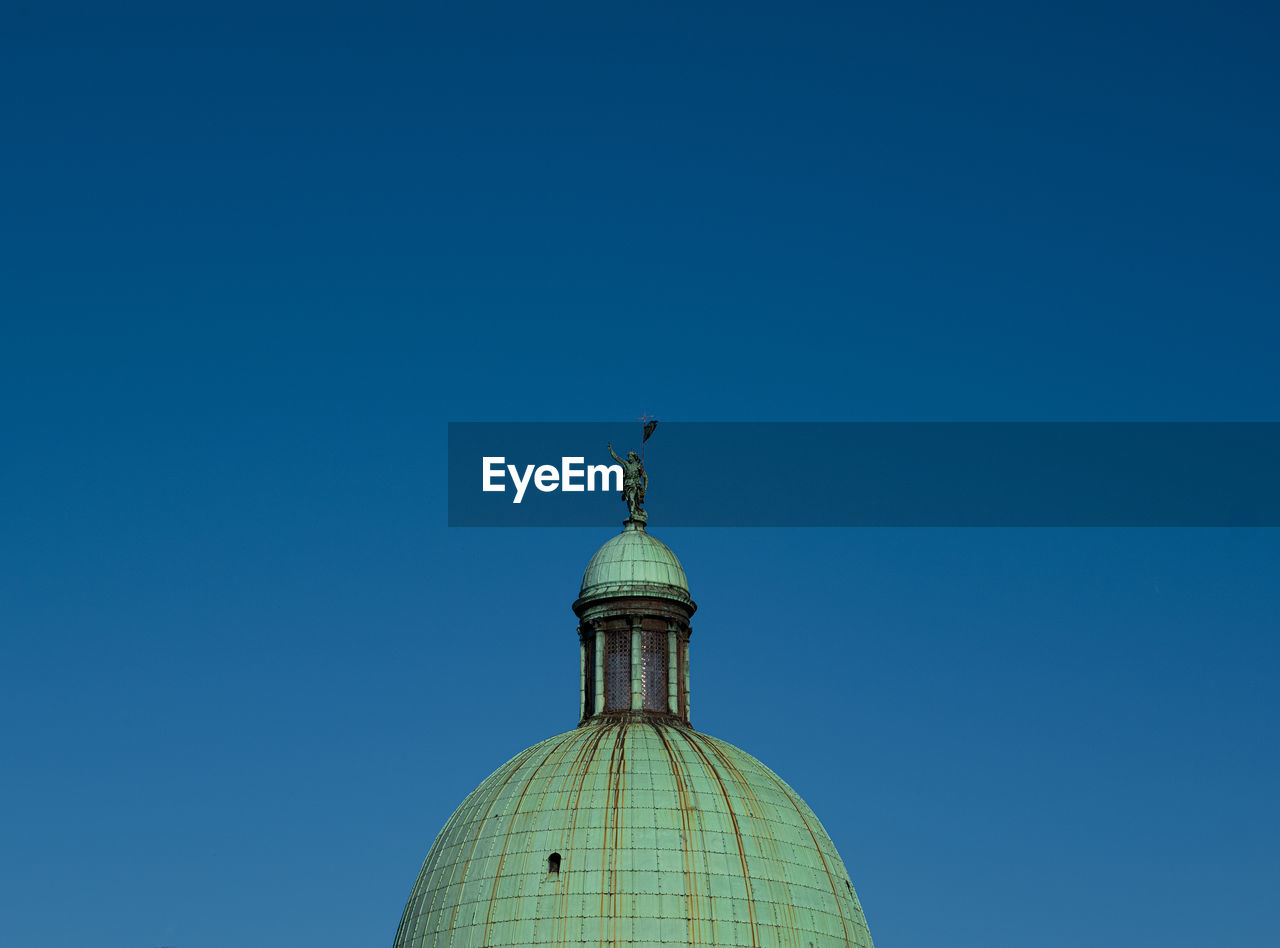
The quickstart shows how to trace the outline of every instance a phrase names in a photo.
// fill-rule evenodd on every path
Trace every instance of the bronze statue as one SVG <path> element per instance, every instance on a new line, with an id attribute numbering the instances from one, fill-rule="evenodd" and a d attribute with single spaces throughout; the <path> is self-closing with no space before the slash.
<path id="1" fill-rule="evenodd" d="M 643 462 L 640 456 L 633 451 L 628 451 L 626 459 L 621 458 L 614 452 L 611 443 L 607 445 L 611 457 L 623 468 L 623 484 L 622 499 L 627 503 L 629 510 L 629 519 L 641 523 L 647 522 L 647 514 L 643 507 L 648 481 Z"/>

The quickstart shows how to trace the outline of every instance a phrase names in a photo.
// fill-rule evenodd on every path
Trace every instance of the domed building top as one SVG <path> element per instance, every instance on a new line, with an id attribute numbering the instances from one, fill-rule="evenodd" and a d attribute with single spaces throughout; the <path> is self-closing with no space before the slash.
<path id="1" fill-rule="evenodd" d="M 502 766 L 465 799 L 432 844 L 402 915 L 393 948 L 577 948 L 691 946 L 710 948 L 874 948 L 860 902 L 838 852 L 815 815 L 794 790 L 753 756 L 692 728 L 689 663 L 694 605 L 683 568 L 671 549 L 645 531 L 643 463 L 630 452 L 624 494 L 631 512 L 622 533 L 602 545 L 588 563 L 574 610 L 578 619 L 578 727 L 531 747 Z"/>
<path id="2" fill-rule="evenodd" d="M 644 525 L 629 520 L 623 532 L 603 544 L 589 560 L 583 577 L 576 609 L 598 600 L 622 596 L 643 596 L 671 599 L 692 606 L 686 574 L 676 555 L 661 541 L 647 533 Z"/>
<path id="3" fill-rule="evenodd" d="M 395 941 L 396 948 L 598 948 L 602 946 L 736 948 L 873 948 L 863 911 L 845 867 L 817 817 L 792 788 L 759 761 L 734 746 L 690 729 L 619 715 L 542 741 L 505 764 L 468 796 L 439 833 L 408 900 Z"/>

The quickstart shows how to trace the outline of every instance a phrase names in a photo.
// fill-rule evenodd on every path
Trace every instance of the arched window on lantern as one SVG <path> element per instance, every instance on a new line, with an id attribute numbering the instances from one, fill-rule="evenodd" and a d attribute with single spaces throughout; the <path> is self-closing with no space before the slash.
<path id="1" fill-rule="evenodd" d="M 595 713 L 595 636 L 593 632 L 584 637 L 583 642 L 584 655 L 583 670 L 583 682 L 584 700 L 583 717 L 589 717 Z"/>
<path id="2" fill-rule="evenodd" d="M 615 630 L 607 633 L 605 648 L 605 711 L 628 710 L 631 706 L 631 634 L 629 630 Z"/>
<path id="3" fill-rule="evenodd" d="M 641 637 L 642 679 L 642 707 L 647 710 L 667 711 L 669 706 L 668 685 L 668 667 L 669 663 L 668 644 L 668 633 L 664 631 L 642 631 Z"/>

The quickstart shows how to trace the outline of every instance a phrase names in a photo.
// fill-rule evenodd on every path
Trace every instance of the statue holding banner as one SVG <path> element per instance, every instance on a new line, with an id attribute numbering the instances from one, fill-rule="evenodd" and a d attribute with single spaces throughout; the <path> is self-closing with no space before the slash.
<path id="1" fill-rule="evenodd" d="M 647 514 L 643 507 L 648 481 L 643 462 L 640 456 L 633 451 L 628 451 L 626 458 L 620 458 L 614 451 L 610 442 L 607 446 L 611 457 L 623 468 L 623 482 L 622 499 L 627 503 L 629 510 L 629 519 L 643 525 L 647 521 Z"/>

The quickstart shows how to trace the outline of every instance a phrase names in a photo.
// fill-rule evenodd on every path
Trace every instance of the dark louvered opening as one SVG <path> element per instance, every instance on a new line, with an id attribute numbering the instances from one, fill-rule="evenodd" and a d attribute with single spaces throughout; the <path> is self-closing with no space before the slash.
<path id="1" fill-rule="evenodd" d="M 668 634 L 664 631 L 643 631 L 642 636 L 642 707 L 649 710 L 667 711 L 669 702 L 668 689 Z"/>
<path id="2" fill-rule="evenodd" d="M 628 710 L 631 706 L 631 632 L 625 630 L 609 631 L 606 640 L 605 673 L 605 711 Z"/>

